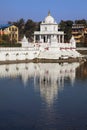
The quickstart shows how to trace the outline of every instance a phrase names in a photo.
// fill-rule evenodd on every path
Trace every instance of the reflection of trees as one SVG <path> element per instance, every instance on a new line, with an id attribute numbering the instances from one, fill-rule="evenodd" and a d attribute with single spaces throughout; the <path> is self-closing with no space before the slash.
<path id="1" fill-rule="evenodd" d="M 76 71 L 76 77 L 79 79 L 86 79 L 87 77 L 87 62 L 85 62 L 79 66 Z"/>

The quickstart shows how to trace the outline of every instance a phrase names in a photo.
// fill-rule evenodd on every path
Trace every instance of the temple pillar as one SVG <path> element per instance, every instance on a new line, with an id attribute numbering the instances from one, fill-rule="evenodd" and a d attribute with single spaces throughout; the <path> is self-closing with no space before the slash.
<path id="1" fill-rule="evenodd" d="M 41 35 L 39 35 L 39 40 L 41 43 Z"/>
<path id="2" fill-rule="evenodd" d="M 41 38 L 42 44 L 44 41 L 44 36 L 42 34 Z"/>
<path id="3" fill-rule="evenodd" d="M 59 36 L 57 34 L 57 41 L 59 44 Z"/>
<path id="4" fill-rule="evenodd" d="M 51 34 L 51 44 L 52 42 L 53 36 Z"/>
<path id="5" fill-rule="evenodd" d="M 64 43 L 64 35 L 62 35 L 62 43 Z"/>
<path id="6" fill-rule="evenodd" d="M 47 35 L 45 35 L 45 42 L 47 42 Z"/>
<path id="7" fill-rule="evenodd" d="M 60 42 L 60 34 L 59 36 L 59 44 Z"/>
<path id="8" fill-rule="evenodd" d="M 51 41 L 51 36 L 49 35 L 47 39 L 47 43 L 50 43 Z"/>

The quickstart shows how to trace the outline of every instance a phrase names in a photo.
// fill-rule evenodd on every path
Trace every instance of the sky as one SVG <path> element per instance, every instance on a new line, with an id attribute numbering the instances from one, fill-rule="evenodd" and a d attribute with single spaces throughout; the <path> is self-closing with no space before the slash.
<path id="1" fill-rule="evenodd" d="M 39 22 L 39 21 L 43 21 L 44 19 L 47 15 L 49 10 L 50 10 L 51 14 L 55 19 L 58 23 L 59 22 L 62 20 L 74 20 L 83 19 L 87 19 L 87 0 L 0 0 L 0 23 L 5 23 L 9 21 L 17 21 L 22 18 L 26 21 L 26 20 L 31 19 L 34 21 Z"/>

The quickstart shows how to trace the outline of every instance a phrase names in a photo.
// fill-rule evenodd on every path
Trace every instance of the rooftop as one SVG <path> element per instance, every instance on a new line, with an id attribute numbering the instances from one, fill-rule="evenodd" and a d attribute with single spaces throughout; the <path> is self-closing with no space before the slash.
<path id="1" fill-rule="evenodd" d="M 11 24 L 0 24 L 0 29 L 4 29 L 7 28 L 11 26 Z"/>

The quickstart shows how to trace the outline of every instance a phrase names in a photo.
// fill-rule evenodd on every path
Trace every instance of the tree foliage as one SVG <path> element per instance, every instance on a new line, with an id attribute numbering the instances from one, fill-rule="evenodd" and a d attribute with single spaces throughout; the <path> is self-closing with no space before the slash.
<path id="1" fill-rule="evenodd" d="M 87 26 L 87 21 L 84 19 L 80 20 L 75 20 L 75 24 L 84 24 L 82 25 Z"/>
<path id="2" fill-rule="evenodd" d="M 31 19 L 29 19 L 26 21 L 22 18 L 20 19 L 16 22 L 10 22 L 8 23 L 16 25 L 19 29 L 19 40 L 21 40 L 22 39 L 24 35 L 30 40 L 28 41 L 33 41 L 34 30 L 35 31 L 39 31 L 40 29 L 40 23 L 42 22 L 35 22 Z M 68 20 L 67 21 L 61 20 L 60 24 L 59 22 L 60 30 L 64 31 L 65 35 L 65 42 L 69 42 L 70 39 L 72 35 L 72 25 L 75 24 L 81 24 L 85 25 L 86 28 L 87 26 L 87 21 L 84 19 L 80 20 L 74 20 L 76 21 Z"/>
<path id="3" fill-rule="evenodd" d="M 33 39 L 33 34 L 36 29 L 36 23 L 34 22 L 30 19 L 26 21 L 28 22 L 25 23 L 25 33 L 26 37 L 28 37 L 31 42 Z"/>
<path id="4" fill-rule="evenodd" d="M 33 41 L 33 37 L 34 31 L 38 31 L 39 30 L 40 22 L 34 22 L 33 20 L 29 19 L 25 22 L 26 21 L 22 18 L 16 22 L 10 22 L 8 23 L 13 24 L 17 26 L 19 30 L 19 40 L 21 40 L 22 39 L 24 35 L 31 41 Z"/>
<path id="5" fill-rule="evenodd" d="M 65 36 L 65 42 L 69 42 L 70 39 L 72 35 L 72 29 L 73 21 L 69 20 L 65 21 L 62 20 L 59 25 L 60 25 L 60 28 L 63 32 L 64 30 Z"/>
<path id="6" fill-rule="evenodd" d="M 9 35 L 7 35 L 3 34 L 5 35 L 0 35 L 0 44 L 3 43 L 10 42 L 10 40 Z"/>

